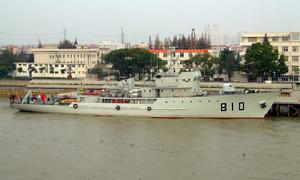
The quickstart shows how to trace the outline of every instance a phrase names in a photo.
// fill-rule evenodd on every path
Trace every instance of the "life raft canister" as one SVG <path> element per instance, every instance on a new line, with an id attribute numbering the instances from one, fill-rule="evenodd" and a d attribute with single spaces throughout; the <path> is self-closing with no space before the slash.
<path id="1" fill-rule="evenodd" d="M 147 108 L 148 111 L 151 111 L 152 109 L 149 105 Z"/>
<path id="2" fill-rule="evenodd" d="M 78 107 L 78 104 L 74 104 L 73 107 L 75 109 L 79 108 Z"/>
<path id="3" fill-rule="evenodd" d="M 118 104 L 115 109 L 118 110 L 120 110 L 120 106 Z"/>

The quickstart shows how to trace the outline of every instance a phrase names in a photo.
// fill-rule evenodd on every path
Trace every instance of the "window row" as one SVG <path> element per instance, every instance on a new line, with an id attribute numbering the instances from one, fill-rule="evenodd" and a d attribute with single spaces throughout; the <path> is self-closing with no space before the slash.
<path id="1" fill-rule="evenodd" d="M 89 55 L 83 54 L 68 54 L 66 55 L 49 55 L 50 60 L 51 59 L 64 58 L 92 58 L 90 57 L 96 58 L 96 55 L 94 54 L 87 54 Z"/>
<path id="2" fill-rule="evenodd" d="M 180 54 L 179 52 L 179 56 L 178 54 L 177 56 L 181 57 L 190 57 L 188 58 L 193 57 L 193 53 L 185 53 L 181 52 Z M 170 53 L 163 53 L 163 57 L 169 57 L 170 55 Z M 176 56 L 175 52 L 174 54 L 173 52 L 171 55 L 171 57 L 176 57 Z"/>

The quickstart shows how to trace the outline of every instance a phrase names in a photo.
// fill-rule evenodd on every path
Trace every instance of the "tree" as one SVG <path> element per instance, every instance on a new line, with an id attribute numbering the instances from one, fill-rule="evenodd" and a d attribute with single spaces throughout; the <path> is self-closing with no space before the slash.
<path id="1" fill-rule="evenodd" d="M 10 71 L 11 71 L 9 67 L 4 66 L 0 66 L 0 77 L 6 77 Z"/>
<path id="2" fill-rule="evenodd" d="M 16 56 L 8 49 L 6 49 L 1 52 L 0 53 L 0 77 L 4 77 L 8 75 L 8 73 L 14 69 L 15 68 L 14 63 L 16 60 Z"/>
<path id="3" fill-rule="evenodd" d="M 43 48 L 43 46 L 40 39 L 39 38 L 38 47 L 39 48 Z"/>
<path id="4" fill-rule="evenodd" d="M 206 49 L 211 49 L 211 42 L 210 35 L 208 35 L 206 41 Z"/>
<path id="5" fill-rule="evenodd" d="M 173 40 L 171 44 L 173 47 L 178 47 L 178 40 L 177 36 L 174 36 Z"/>
<path id="6" fill-rule="evenodd" d="M 30 54 L 29 54 L 26 62 L 34 62 L 34 54 L 32 53 Z"/>
<path id="7" fill-rule="evenodd" d="M 230 50 L 226 48 L 227 49 L 222 50 L 220 53 L 219 61 L 218 66 L 218 72 L 219 74 L 223 73 L 227 74 L 229 81 L 231 81 L 231 79 L 235 71 L 239 70 L 239 59 L 237 57 L 235 52 Z"/>
<path id="8" fill-rule="evenodd" d="M 60 42 L 58 48 L 61 49 L 76 49 L 76 46 L 70 41 L 66 39 L 65 40 Z"/>
<path id="9" fill-rule="evenodd" d="M 199 39 L 197 45 L 197 49 L 205 49 L 206 48 L 206 44 L 203 34 L 202 35 Z"/>
<path id="10" fill-rule="evenodd" d="M 154 48 L 152 46 L 152 40 L 150 35 L 149 37 L 148 44 L 148 48 L 150 49 Z"/>
<path id="11" fill-rule="evenodd" d="M 189 59 L 190 60 L 185 62 L 189 63 L 193 62 L 198 69 L 199 67 L 199 69 L 204 80 L 208 81 L 209 79 L 213 77 L 214 74 L 216 69 L 215 66 L 217 64 L 218 60 L 218 58 L 212 56 L 208 53 L 199 53 Z"/>
<path id="12" fill-rule="evenodd" d="M 76 39 L 75 37 L 74 43 L 74 47 L 77 47 L 78 45 L 77 37 Z"/>
<path id="13" fill-rule="evenodd" d="M 111 63 L 112 65 L 112 69 L 113 69 L 119 72 L 118 76 L 127 77 L 133 77 L 137 74 L 140 80 L 143 74 L 144 75 L 145 73 L 154 75 L 158 70 L 163 68 L 164 67 L 166 63 L 147 50 L 138 48 L 133 48 L 135 49 L 124 49 L 116 50 L 112 51 L 104 57 L 104 61 L 107 63 Z"/>
<path id="14" fill-rule="evenodd" d="M 154 49 L 161 49 L 161 45 L 159 37 L 159 34 L 157 34 L 155 38 L 154 45 Z"/>
<path id="15" fill-rule="evenodd" d="M 170 39 L 166 38 L 165 37 L 163 45 L 165 49 L 169 49 L 170 47 Z"/>
<path id="16" fill-rule="evenodd" d="M 280 55 L 280 56 L 277 62 L 277 68 L 274 75 L 279 76 L 281 76 L 287 73 L 288 72 L 288 68 L 286 64 L 285 63 L 285 59 L 284 55 Z"/>
<path id="17" fill-rule="evenodd" d="M 91 74 L 96 74 L 98 79 L 99 80 L 107 74 L 108 74 L 108 70 L 106 69 L 105 71 L 105 64 L 98 62 L 96 66 L 95 67 L 91 69 Z"/>
<path id="18" fill-rule="evenodd" d="M 191 49 L 192 45 L 192 41 L 190 36 L 189 34 L 186 42 L 186 49 Z"/>
<path id="19" fill-rule="evenodd" d="M 268 78 L 268 76 L 273 76 L 275 71 L 279 76 L 285 73 L 283 72 L 287 72 L 285 67 L 286 67 L 283 57 L 279 58 L 279 54 L 277 49 L 273 50 L 273 48 L 270 44 L 268 40 L 267 36 L 265 36 L 263 43 L 257 43 L 253 44 L 248 48 L 247 48 L 245 56 L 245 62 L 243 67 L 243 71 L 247 73 L 252 79 L 257 79 L 255 78 L 261 77 L 262 79 L 263 80 Z"/>
<path id="20" fill-rule="evenodd" d="M 181 49 L 188 49 L 187 40 L 185 36 L 183 34 L 181 38 L 181 42 L 182 44 Z"/>

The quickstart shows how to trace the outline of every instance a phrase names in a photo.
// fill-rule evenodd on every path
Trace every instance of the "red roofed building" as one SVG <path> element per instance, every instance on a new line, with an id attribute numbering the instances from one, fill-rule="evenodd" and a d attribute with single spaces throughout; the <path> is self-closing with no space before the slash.
<path id="1" fill-rule="evenodd" d="M 189 60 L 189 59 L 197 54 L 202 53 L 209 53 L 213 56 L 219 56 L 219 51 L 218 51 L 211 49 L 167 49 L 151 49 L 149 51 L 155 54 L 161 59 L 165 61 L 167 61 L 167 63 L 166 67 L 170 69 L 171 70 L 172 68 L 175 72 L 179 72 L 181 70 L 180 69 L 184 68 L 184 61 Z"/>

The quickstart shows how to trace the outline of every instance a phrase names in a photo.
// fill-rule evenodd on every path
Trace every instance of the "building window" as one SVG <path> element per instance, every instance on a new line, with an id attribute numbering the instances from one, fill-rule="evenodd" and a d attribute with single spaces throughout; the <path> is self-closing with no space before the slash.
<path id="1" fill-rule="evenodd" d="M 288 81 L 289 78 L 285 76 L 283 78 L 282 76 L 282 81 Z"/>
<path id="2" fill-rule="evenodd" d="M 299 66 L 292 66 L 292 73 L 298 75 L 299 73 Z"/>
<path id="3" fill-rule="evenodd" d="M 175 52 L 172 52 L 171 55 L 172 58 L 175 58 Z"/>
<path id="4" fill-rule="evenodd" d="M 55 64 L 55 67 L 58 67 L 58 64 Z"/>
<path id="5" fill-rule="evenodd" d="M 282 49 L 283 52 L 288 52 L 288 46 L 283 46 Z"/>
<path id="6" fill-rule="evenodd" d="M 257 42 L 257 38 L 255 37 L 249 37 L 248 40 L 248 42 Z"/>
<path id="7" fill-rule="evenodd" d="M 272 41 L 277 42 L 275 41 L 279 41 L 279 38 L 277 37 L 272 37 Z"/>
<path id="8" fill-rule="evenodd" d="M 292 51 L 294 52 L 298 52 L 299 50 L 299 46 L 292 46 Z"/>
<path id="9" fill-rule="evenodd" d="M 299 60 L 299 56 L 292 56 L 292 61 L 294 62 L 298 62 Z"/>
<path id="10" fill-rule="evenodd" d="M 63 55 L 63 58 L 65 58 L 65 55 Z"/>
<path id="11" fill-rule="evenodd" d="M 184 57 L 184 53 L 182 51 L 180 54 L 180 57 Z"/>
<path id="12" fill-rule="evenodd" d="M 294 33 L 290 35 L 292 36 L 291 37 L 292 41 L 299 41 L 300 39 L 299 33 Z"/>
<path id="13" fill-rule="evenodd" d="M 193 55 L 192 53 L 189 53 L 189 56 L 190 58 L 194 56 Z"/>
<path id="14" fill-rule="evenodd" d="M 64 67 L 64 65 L 61 65 L 61 67 Z"/>
<path id="15" fill-rule="evenodd" d="M 163 53 L 163 57 L 167 57 L 169 55 L 167 53 Z"/>
<path id="16" fill-rule="evenodd" d="M 285 60 L 285 61 L 289 61 L 289 57 L 288 56 L 284 56 Z"/>
<path id="17" fill-rule="evenodd" d="M 290 41 L 290 37 L 282 37 L 282 41 Z"/>

